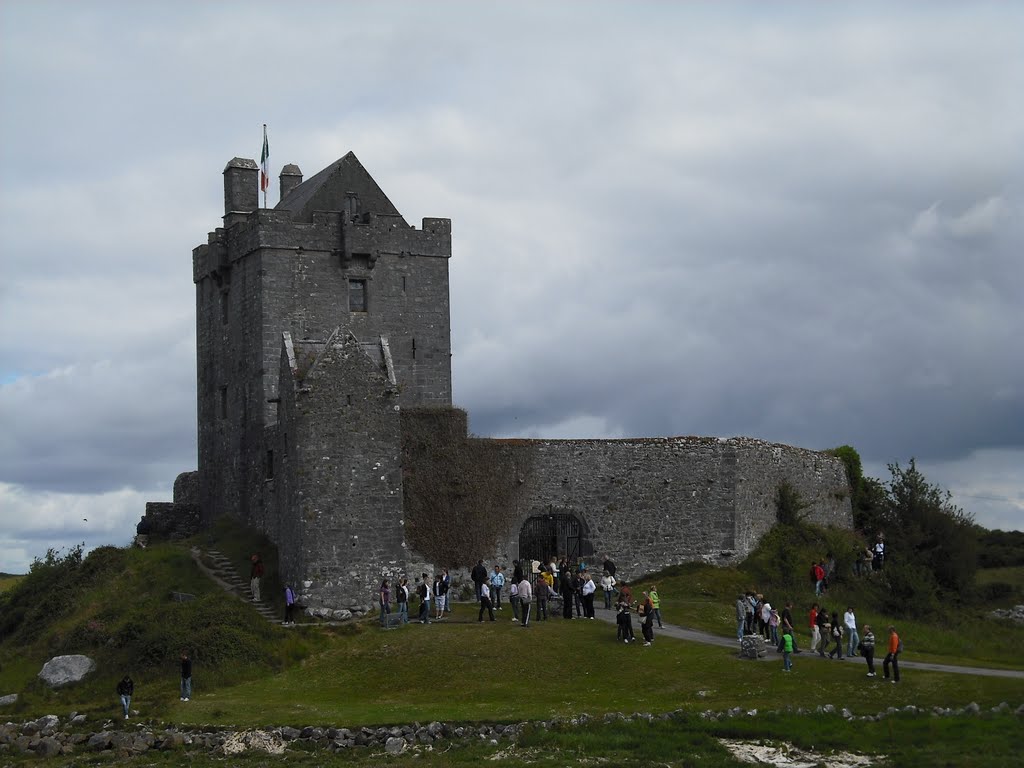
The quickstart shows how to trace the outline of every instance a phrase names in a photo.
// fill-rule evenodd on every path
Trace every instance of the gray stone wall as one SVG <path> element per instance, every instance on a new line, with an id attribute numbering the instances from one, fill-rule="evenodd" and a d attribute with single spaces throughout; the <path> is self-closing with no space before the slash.
<path id="1" fill-rule="evenodd" d="M 825 454 L 746 438 L 731 439 L 679 437 L 618 440 L 466 440 L 464 449 L 484 461 L 497 445 L 510 452 L 520 474 L 507 480 L 518 486 L 503 517 L 509 521 L 494 552 L 467 553 L 467 559 L 482 556 L 506 563 L 519 558 L 519 535 L 528 518 L 553 514 L 571 514 L 579 520 L 595 555 L 610 554 L 628 578 L 692 560 L 728 565 L 745 557 L 775 522 L 775 494 L 780 482 L 790 482 L 809 504 L 808 517 L 818 523 L 851 527 L 852 518 L 844 467 L 839 460 Z M 424 457 L 410 456 L 408 470 L 417 471 Z"/>
<path id="2" fill-rule="evenodd" d="M 193 275 L 196 286 L 197 327 L 199 466 L 198 499 L 206 523 L 227 513 L 273 536 L 281 529 L 284 508 L 277 506 L 268 458 L 277 440 L 279 358 L 282 331 L 297 339 L 325 339 L 338 326 L 352 331 L 364 342 L 386 337 L 404 404 L 451 404 L 448 260 L 452 248 L 449 220 L 424 218 L 421 230 L 407 225 L 352 156 L 345 165 L 365 197 L 360 215 L 347 213 L 345 193 L 321 189 L 313 201 L 332 210 L 257 209 L 255 163 L 236 158 L 225 169 L 225 226 L 211 232 L 206 243 L 193 251 Z M 367 301 L 365 311 L 350 310 L 350 280 L 365 281 Z M 376 205 L 388 209 L 385 216 L 364 208 Z M 334 186 L 346 187 L 342 175 Z"/>
<path id="3" fill-rule="evenodd" d="M 299 589 L 304 604 L 313 609 L 323 606 L 361 610 L 373 605 L 381 577 L 395 578 L 406 571 L 406 551 L 402 515 L 402 479 L 398 391 L 354 337 L 346 335 L 331 344 L 293 344 L 294 357 L 288 377 L 283 382 L 279 450 L 285 451 L 284 437 L 288 442 L 280 505 L 291 516 L 287 528 L 282 526 L 278 546 L 282 574 Z M 285 336 L 286 350 L 291 341 Z"/>

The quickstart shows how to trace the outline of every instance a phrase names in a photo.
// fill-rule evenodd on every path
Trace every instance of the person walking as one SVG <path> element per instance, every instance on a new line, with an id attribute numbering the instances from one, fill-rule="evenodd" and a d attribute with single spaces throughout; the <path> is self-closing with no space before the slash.
<path id="1" fill-rule="evenodd" d="M 900 680 L 900 674 L 898 662 L 898 658 L 902 650 L 902 642 L 894 626 L 889 625 L 888 629 L 889 635 L 888 652 L 883 662 L 883 677 L 888 680 L 890 677 L 889 668 L 891 663 L 893 672 L 892 683 L 898 683 Z"/>
<path id="2" fill-rule="evenodd" d="M 657 621 L 659 628 L 663 628 L 662 620 L 660 610 L 660 597 L 658 593 L 656 584 L 652 586 L 648 594 L 652 603 L 654 616 Z"/>
<path id="3" fill-rule="evenodd" d="M 802 653 L 799 649 L 792 612 L 792 601 L 787 601 L 780 615 L 780 625 L 783 630 L 789 628 L 793 644 L 793 653 L 796 654 Z M 782 651 L 781 646 L 777 650 Z"/>
<path id="4" fill-rule="evenodd" d="M 791 658 L 793 651 L 793 636 L 791 630 L 786 629 L 783 633 L 782 640 L 783 648 L 784 672 L 788 672 L 792 671 L 792 665 Z"/>
<path id="5" fill-rule="evenodd" d="M 870 625 L 865 624 L 863 628 L 864 630 L 864 635 L 860 642 L 861 653 L 865 659 L 868 669 L 867 677 L 876 677 L 874 662 L 875 637 L 871 629 Z"/>
<path id="6" fill-rule="evenodd" d="M 819 610 L 816 619 L 816 623 L 818 630 L 819 645 L 818 650 L 819 656 L 824 657 L 831 633 L 831 626 L 826 609 L 822 606 Z"/>
<path id="7" fill-rule="evenodd" d="M 852 657 L 858 655 L 857 649 L 860 642 L 860 638 L 857 629 L 856 617 L 852 606 L 849 606 L 844 614 L 844 623 L 846 628 L 847 642 L 847 655 Z"/>
<path id="8" fill-rule="evenodd" d="M 811 628 L 811 636 L 810 651 L 813 652 L 818 649 L 822 640 L 818 623 L 819 606 L 818 603 L 814 603 L 811 608 L 808 615 L 810 630 Z"/>
<path id="9" fill-rule="evenodd" d="M 513 615 L 512 620 L 514 622 L 519 622 L 520 618 L 520 601 L 518 591 L 518 582 L 514 581 L 510 581 L 509 590 L 509 599 L 508 601 L 511 607 Z"/>
<path id="10" fill-rule="evenodd" d="M 294 625 L 293 612 L 296 601 L 295 594 L 290 585 L 286 585 L 284 590 L 286 606 L 285 604 L 284 625 Z"/>
<path id="11" fill-rule="evenodd" d="M 260 581 L 264 573 L 264 567 L 260 553 L 251 554 L 250 583 L 251 595 L 254 602 L 261 602 L 260 585 Z"/>
<path id="12" fill-rule="evenodd" d="M 480 584 L 481 589 L 480 598 L 480 606 L 478 616 L 478 622 L 483 622 L 483 615 L 485 610 L 487 611 L 491 622 L 495 621 L 492 602 L 490 595 L 490 588 L 486 581 Z"/>
<path id="13" fill-rule="evenodd" d="M 186 702 L 190 700 L 192 693 L 192 661 L 187 652 L 183 651 L 180 658 L 181 690 L 181 701 Z"/>
<path id="14" fill-rule="evenodd" d="M 121 681 L 117 685 L 116 690 L 121 702 L 125 721 L 129 718 L 131 698 L 134 691 L 134 683 L 128 674 L 125 674 Z"/>
<path id="15" fill-rule="evenodd" d="M 531 585 L 528 577 L 525 573 L 523 578 L 518 585 L 518 590 L 520 605 L 521 625 L 524 629 L 528 626 L 532 605 L 533 598 Z"/>
<path id="16" fill-rule="evenodd" d="M 843 626 L 840 622 L 837 612 L 833 612 L 830 623 L 830 628 L 831 636 L 835 643 L 834 648 L 828 653 L 829 659 L 834 658 L 837 654 L 839 660 L 843 660 L 843 649 L 842 645 L 843 633 Z"/>
<path id="17" fill-rule="evenodd" d="M 572 619 L 573 598 L 572 575 L 563 567 L 560 571 L 560 579 L 559 581 L 563 604 L 562 608 L 562 612 L 563 619 Z"/>

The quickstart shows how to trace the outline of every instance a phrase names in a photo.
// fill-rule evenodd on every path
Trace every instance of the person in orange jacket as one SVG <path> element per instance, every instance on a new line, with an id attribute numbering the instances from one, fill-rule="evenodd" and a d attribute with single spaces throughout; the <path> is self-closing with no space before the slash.
<path id="1" fill-rule="evenodd" d="M 893 673 L 892 683 L 898 683 L 900 680 L 900 675 L 898 663 L 898 657 L 902 651 L 902 643 L 896 631 L 895 626 L 888 626 L 889 636 L 888 652 L 883 662 L 883 675 L 885 679 L 890 679 L 889 666 L 892 665 Z"/>

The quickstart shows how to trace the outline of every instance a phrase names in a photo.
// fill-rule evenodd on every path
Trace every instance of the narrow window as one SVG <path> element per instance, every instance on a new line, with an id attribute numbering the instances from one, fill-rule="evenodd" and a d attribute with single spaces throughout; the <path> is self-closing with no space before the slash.
<path id="1" fill-rule="evenodd" d="M 353 395 L 349 394 L 346 396 L 347 400 L 347 405 L 351 406 L 352 404 L 352 396 Z"/>
<path id="2" fill-rule="evenodd" d="M 228 390 L 227 386 L 222 386 L 220 389 L 220 414 L 221 418 L 227 418 L 228 394 Z"/>
<path id="3" fill-rule="evenodd" d="M 221 316 L 222 324 L 227 325 L 229 320 L 229 291 L 223 291 L 221 295 Z"/>
<path id="4" fill-rule="evenodd" d="M 406 276 L 402 276 L 402 291 L 404 295 L 407 291 L 407 278 Z"/>
<path id="5" fill-rule="evenodd" d="M 266 455 L 266 479 L 273 479 L 274 475 L 274 454 L 273 450 L 267 450 Z"/>
<path id="6" fill-rule="evenodd" d="M 349 279 L 349 308 L 350 312 L 368 312 L 367 295 L 367 281 L 364 279 Z"/>
<path id="7" fill-rule="evenodd" d="M 412 340 L 412 346 L 411 350 L 413 359 L 416 359 L 416 341 L 414 337 Z"/>

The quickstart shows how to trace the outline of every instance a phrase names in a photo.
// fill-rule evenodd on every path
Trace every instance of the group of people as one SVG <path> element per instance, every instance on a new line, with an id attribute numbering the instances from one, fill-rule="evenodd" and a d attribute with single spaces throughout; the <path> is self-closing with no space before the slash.
<path id="1" fill-rule="evenodd" d="M 634 611 L 643 617 L 642 626 L 645 645 L 653 643 L 653 622 L 662 627 L 659 597 L 656 586 L 644 593 L 640 601 L 633 600 L 628 583 L 616 581 L 616 564 L 609 558 L 604 559 L 599 584 L 584 561 L 573 563 L 564 557 L 557 561 L 553 557 L 549 562 L 513 560 L 511 575 L 507 575 L 504 567 L 495 563 L 489 571 L 481 558 L 471 569 L 470 575 L 478 608 L 477 621 L 497 621 L 496 611 L 502 611 L 507 603 L 512 613 L 512 621 L 526 628 L 534 614 L 537 620 L 548 620 L 552 603 L 561 602 L 561 616 L 566 619 L 595 619 L 595 596 L 599 586 L 603 593 L 605 610 L 616 609 L 618 638 L 628 643 L 634 641 L 631 615 Z M 414 595 L 419 601 L 419 622 L 425 624 L 431 623 L 431 601 L 435 622 L 450 613 L 451 576 L 448 569 L 441 569 L 432 580 L 424 572 L 412 592 L 406 577 L 393 584 L 386 577 L 380 584 L 378 595 L 380 625 L 388 626 L 395 605 L 401 624 L 409 621 L 409 604 Z"/>
<path id="2" fill-rule="evenodd" d="M 811 634 L 810 652 L 817 652 L 819 656 L 842 660 L 844 656 L 865 658 L 868 669 L 867 677 L 876 677 L 874 661 L 876 640 L 870 625 L 864 624 L 862 635 L 858 630 L 858 624 L 853 606 L 848 606 L 841 620 L 836 611 L 829 612 L 825 607 L 816 602 L 809 608 L 808 625 Z M 798 648 L 797 635 L 794 625 L 792 601 L 787 601 L 780 612 L 761 594 L 749 591 L 738 596 L 736 601 L 737 639 L 741 640 L 746 635 L 759 635 L 772 644 L 784 657 L 783 671 L 792 671 L 791 655 L 803 652 Z M 900 680 L 898 658 L 903 646 L 894 627 L 890 626 L 887 653 L 883 662 L 883 677 L 890 680 L 890 665 L 894 684 Z"/>

